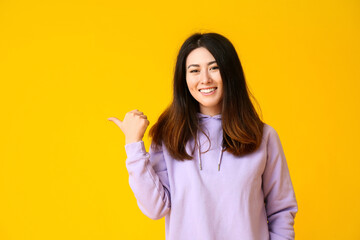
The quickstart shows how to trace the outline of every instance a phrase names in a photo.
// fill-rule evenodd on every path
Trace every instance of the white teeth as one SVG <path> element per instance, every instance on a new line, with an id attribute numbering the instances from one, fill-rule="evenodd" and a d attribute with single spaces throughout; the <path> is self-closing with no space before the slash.
<path id="1" fill-rule="evenodd" d="M 208 89 L 201 89 L 200 92 L 209 93 L 215 90 L 217 88 L 212 88 Z"/>

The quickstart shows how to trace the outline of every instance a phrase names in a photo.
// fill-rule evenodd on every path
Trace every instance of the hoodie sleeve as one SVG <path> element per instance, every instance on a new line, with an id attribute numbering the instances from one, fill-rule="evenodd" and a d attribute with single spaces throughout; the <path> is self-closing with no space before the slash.
<path id="1" fill-rule="evenodd" d="M 278 134 L 271 126 L 267 145 L 268 149 L 266 166 L 263 175 L 263 187 L 265 204 L 268 221 L 268 224 L 270 236 L 270 240 L 290 240 L 295 238 L 294 223 L 295 216 L 298 210 L 298 206 L 290 176 L 289 171 L 284 153 Z"/>
<path id="2" fill-rule="evenodd" d="M 160 219 L 166 215 L 170 210 L 171 203 L 169 182 L 167 172 L 163 151 L 156 151 L 151 147 L 148 154 L 145 148 L 143 140 L 138 142 L 130 143 L 125 145 L 125 149 L 127 156 L 126 165 L 129 175 L 129 184 L 137 200 L 137 203 L 141 211 L 150 218 L 155 220 Z"/>

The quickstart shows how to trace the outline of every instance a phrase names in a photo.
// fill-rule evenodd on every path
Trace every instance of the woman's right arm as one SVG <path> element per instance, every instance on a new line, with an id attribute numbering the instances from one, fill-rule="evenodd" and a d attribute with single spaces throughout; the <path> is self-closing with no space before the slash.
<path id="1" fill-rule="evenodd" d="M 148 154 L 145 148 L 143 140 L 131 143 L 125 145 L 126 155 L 127 153 L 126 165 L 129 175 L 129 184 L 137 200 L 137 203 L 141 211 L 150 218 L 156 220 L 165 216 L 170 210 L 171 204 L 170 191 L 167 170 L 162 150 L 155 151 L 151 146 Z"/>
<path id="2" fill-rule="evenodd" d="M 149 124 L 149 122 L 146 115 L 136 109 L 125 114 L 123 121 L 122 121 L 114 117 L 107 118 L 117 124 L 125 135 L 125 148 L 127 156 L 126 162 L 126 166 L 129 173 L 129 184 L 134 193 L 141 211 L 150 218 L 155 220 L 164 217 L 170 210 L 170 189 L 165 161 L 162 149 L 155 151 L 151 146 L 148 154 L 147 153 L 142 139 Z"/>

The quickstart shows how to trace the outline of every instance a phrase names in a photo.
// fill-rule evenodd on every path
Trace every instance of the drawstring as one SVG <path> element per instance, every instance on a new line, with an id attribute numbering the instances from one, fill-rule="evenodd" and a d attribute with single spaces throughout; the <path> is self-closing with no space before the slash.
<path id="1" fill-rule="evenodd" d="M 198 152 L 199 166 L 200 170 L 202 170 L 202 165 L 200 153 L 200 145 L 198 145 Z"/>
<path id="2" fill-rule="evenodd" d="M 220 167 L 222 159 L 223 150 L 222 143 L 221 143 L 220 147 L 220 151 L 218 163 L 218 171 L 220 171 Z M 199 165 L 199 169 L 202 170 L 202 165 L 200 149 L 200 144 L 198 144 L 198 157 Z"/>
<path id="3" fill-rule="evenodd" d="M 220 147 L 220 154 L 218 162 L 218 171 L 220 171 L 220 166 L 222 158 L 223 150 L 222 144 Z"/>

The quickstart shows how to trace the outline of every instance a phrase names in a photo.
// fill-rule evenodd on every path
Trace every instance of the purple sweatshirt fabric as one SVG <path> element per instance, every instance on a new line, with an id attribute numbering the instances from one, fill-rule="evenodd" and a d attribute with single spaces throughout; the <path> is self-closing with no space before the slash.
<path id="1" fill-rule="evenodd" d="M 125 149 L 127 156 L 126 165 L 129 175 L 129 184 L 134 194 L 140 209 L 145 215 L 154 220 L 165 217 L 165 234 L 167 240 L 277 240 L 294 239 L 294 220 L 298 207 L 285 156 L 278 134 L 270 125 L 264 123 L 264 131 L 261 146 L 257 151 L 242 157 L 238 157 L 230 153 L 221 151 L 221 145 L 223 137 L 221 114 L 213 116 L 197 113 L 200 124 L 209 137 L 211 142 L 199 130 L 200 153 L 195 151 L 193 160 L 178 161 L 172 158 L 164 145 L 159 151 L 155 151 L 152 145 L 147 153 L 143 141 L 126 144 Z M 195 143 L 193 139 L 186 144 L 186 150 L 190 155 Z M 209 151 L 204 153 L 210 147 Z"/>

